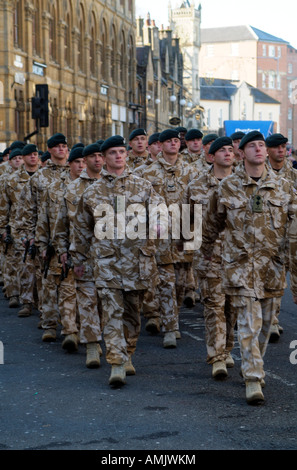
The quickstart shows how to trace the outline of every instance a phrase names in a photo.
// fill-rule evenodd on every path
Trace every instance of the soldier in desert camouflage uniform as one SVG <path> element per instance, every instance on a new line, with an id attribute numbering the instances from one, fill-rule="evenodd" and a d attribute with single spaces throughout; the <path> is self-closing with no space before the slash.
<path id="1" fill-rule="evenodd" d="M 182 151 L 181 153 L 183 156 L 184 161 L 189 162 L 187 163 L 192 163 L 200 159 L 201 158 L 202 146 L 202 139 L 203 135 L 201 131 L 197 129 L 191 129 L 186 133 L 185 138 L 185 140 L 187 148 Z"/>
<path id="2" fill-rule="evenodd" d="M 6 213 L 14 227 L 16 227 L 16 220 L 18 212 L 18 204 L 21 203 L 20 198 L 21 192 L 24 186 L 32 175 L 39 169 L 38 148 L 33 144 L 27 144 L 22 150 L 22 157 L 23 163 L 19 169 L 11 174 L 7 179 L 6 186 L 5 201 L 1 200 L 1 212 Z M 24 247 L 17 232 L 15 232 L 15 256 L 17 256 L 14 262 L 9 264 L 18 272 L 19 285 L 20 301 L 23 306 L 18 313 L 19 316 L 30 316 L 33 305 L 37 300 L 36 292 L 41 290 L 40 277 L 36 279 L 35 270 L 35 262 L 30 256 L 26 256 L 25 262 L 23 261 L 24 257 Z M 6 225 L 10 222 L 7 220 Z M 38 289 L 35 288 L 38 284 Z"/>
<path id="3" fill-rule="evenodd" d="M 36 227 L 39 223 L 39 218 L 45 215 L 42 210 L 42 202 L 47 194 L 47 190 L 51 183 L 57 180 L 60 181 L 62 175 L 67 169 L 67 160 L 69 151 L 68 149 L 67 140 L 63 134 L 59 133 L 49 138 L 47 143 L 49 152 L 51 156 L 45 167 L 39 169 L 29 180 L 24 186 L 21 196 L 22 203 L 18 208 L 18 231 L 24 239 L 24 244 L 28 239 L 31 247 L 34 243 L 37 248 L 37 255 L 40 261 L 40 265 L 44 266 L 44 260 L 35 240 L 36 235 Z M 42 315 L 45 311 L 48 319 L 51 313 L 54 319 L 43 326 L 44 332 L 42 337 L 43 341 L 56 341 L 56 330 L 59 313 L 56 297 L 56 292 L 45 288 L 48 281 L 42 275 L 43 290 L 42 301 Z"/>
<path id="4" fill-rule="evenodd" d="M 272 171 L 268 170 L 265 164 L 267 153 L 264 136 L 259 131 L 252 131 L 243 138 L 239 146 L 244 153 L 244 165 L 240 165 L 232 175 L 224 179 L 211 199 L 203 221 L 203 242 L 201 251 L 208 260 L 212 254 L 214 242 L 225 229 L 222 255 L 224 272 L 224 286 L 226 294 L 230 295 L 233 307 L 237 309 L 237 324 L 242 363 L 241 368 L 246 385 L 246 401 L 252 404 L 263 403 L 264 397 L 261 387 L 264 377 L 263 359 L 267 346 L 270 328 L 278 299 L 283 295 L 286 284 L 285 260 L 286 256 L 286 243 L 290 224 L 296 213 L 296 197 L 289 182 L 276 177 Z"/>
<path id="5" fill-rule="evenodd" d="M 207 356 L 207 362 L 212 365 L 212 376 L 215 378 L 221 378 L 227 376 L 227 367 L 233 367 L 234 363 L 230 353 L 234 345 L 234 327 L 236 320 L 234 313 L 231 307 L 229 296 L 225 294 L 222 284 L 222 261 L 221 254 L 223 235 L 222 231 L 214 245 L 212 259 L 207 262 L 198 250 L 197 257 L 198 263 L 197 268 L 197 272 L 199 276 L 199 283 L 204 310 Z M 192 206 L 194 204 L 201 204 L 203 213 L 205 213 L 209 199 L 214 192 L 218 190 L 218 186 L 221 180 L 232 173 L 234 158 L 232 140 L 227 137 L 222 137 L 215 140 L 210 148 L 209 153 L 213 160 L 213 166 L 203 173 L 189 184 L 187 198 Z"/>
<path id="6" fill-rule="evenodd" d="M 154 133 L 149 137 L 148 142 L 148 151 L 149 153 L 147 158 L 142 165 L 138 166 L 133 171 L 134 174 L 138 176 L 142 177 L 143 172 L 148 166 L 149 165 L 156 161 L 161 151 L 161 143 L 160 145 L 159 139 L 160 133 Z"/>
<path id="7" fill-rule="evenodd" d="M 19 270 L 22 253 L 15 229 L 16 221 L 16 198 L 9 184 L 10 178 L 20 167 L 23 164 L 22 149 L 14 148 L 9 155 L 9 163 L 11 170 L 3 173 L 0 179 L 0 232 L 2 235 L 1 239 L 3 243 L 6 239 L 8 226 L 11 231 L 12 243 L 8 244 L 3 247 L 4 256 L 2 270 L 6 297 L 9 299 L 9 307 L 14 308 L 19 306 L 20 283 L 19 278 Z"/>
<path id="8" fill-rule="evenodd" d="M 209 169 L 209 168 L 212 164 L 212 160 L 209 156 L 209 149 L 214 140 L 218 139 L 218 135 L 214 134 L 209 134 L 205 136 L 204 136 L 202 140 L 202 148 L 201 157 L 193 162 L 191 163 L 194 169 L 199 173 Z"/>
<path id="9" fill-rule="evenodd" d="M 121 385 L 125 383 L 127 375 L 136 374 L 131 358 L 135 351 L 140 331 L 140 311 L 143 294 L 154 282 L 158 282 L 157 268 L 155 258 L 155 245 L 153 240 L 148 240 L 146 228 L 144 236 L 132 231 L 135 236 L 127 235 L 127 210 L 132 203 L 146 210 L 142 222 L 146 224 L 149 204 L 157 204 L 164 201 L 154 191 L 149 183 L 131 173 L 126 166 L 127 153 L 124 139 L 120 136 L 113 136 L 106 140 L 101 147 L 106 165 L 102 170 L 100 179 L 85 190 L 78 205 L 73 224 L 73 239 L 70 251 L 77 275 L 81 276 L 84 271 L 84 264 L 89 257 L 89 252 L 93 257 L 93 266 L 95 282 L 101 302 L 104 328 L 103 332 L 106 349 L 106 360 L 112 366 L 109 381 L 110 385 Z"/>
<path id="10" fill-rule="evenodd" d="M 291 182 L 295 190 L 297 190 L 297 170 L 293 168 L 292 163 L 287 157 L 287 150 L 286 148 L 288 140 L 286 137 L 279 133 L 275 133 L 268 137 L 266 140 L 267 151 L 268 155 L 267 162 L 269 166 L 273 170 L 277 177 L 284 178 Z M 280 301 L 271 326 L 270 337 L 270 342 L 278 341 L 283 330 L 279 323 L 279 317 L 281 305 L 281 297 Z M 287 271 L 288 269 L 288 260 L 287 262 Z"/>
<path id="11" fill-rule="evenodd" d="M 137 168 L 145 163 L 149 157 L 149 153 L 147 149 L 148 143 L 147 132 L 143 129 L 139 128 L 132 131 L 129 137 L 129 145 L 131 148 L 128 153 L 127 164 L 130 170 L 133 171 Z"/>
<path id="12" fill-rule="evenodd" d="M 192 252 L 185 252 L 179 241 L 170 238 L 166 240 L 158 240 L 157 247 L 157 259 L 160 276 L 160 283 L 154 295 L 150 300 L 146 299 L 144 306 L 144 316 L 149 319 L 146 328 L 150 331 L 154 325 L 157 329 L 160 322 L 165 333 L 163 343 L 164 347 L 176 347 L 176 336 L 179 336 L 179 310 L 185 297 L 186 288 L 190 290 L 195 288 L 192 270 Z M 158 158 L 158 160 L 144 170 L 142 176 L 146 180 L 150 181 L 157 193 L 165 199 L 167 207 L 175 203 L 180 209 L 187 186 L 195 174 L 189 164 L 185 162 L 179 152 L 180 144 L 179 134 L 173 128 L 162 132 L 159 138 L 162 145 L 162 152 Z M 189 287 L 189 278 L 193 283 Z"/>
<path id="13" fill-rule="evenodd" d="M 234 161 L 235 166 L 241 162 L 243 158 L 242 153 L 239 149 L 239 147 L 241 140 L 245 135 L 245 133 L 241 131 L 237 131 L 230 135 L 231 140 L 232 138 L 234 151 L 235 159 L 235 163 Z"/>
<path id="14" fill-rule="evenodd" d="M 53 245 L 64 266 L 69 262 L 69 247 L 71 243 L 74 217 L 80 198 L 85 190 L 100 178 L 100 174 L 103 163 L 103 157 L 101 153 L 99 144 L 95 143 L 85 147 L 82 154 L 86 163 L 86 167 L 78 178 L 69 184 L 62 199 L 54 231 Z M 85 268 L 84 274 L 81 278 L 75 277 L 77 304 L 80 324 L 79 339 L 81 344 L 86 344 L 87 353 L 86 364 L 89 368 L 100 367 L 100 355 L 101 349 L 99 343 L 102 339 L 101 322 L 100 317 L 101 311 L 98 305 L 98 300 L 97 291 L 94 280 L 92 264 L 92 255 L 88 259 L 84 264 Z"/>
<path id="15" fill-rule="evenodd" d="M 36 227 L 36 244 L 40 251 L 44 260 L 48 262 L 48 273 L 43 286 L 43 295 L 46 297 L 55 295 L 55 301 L 58 305 L 58 309 L 54 317 L 51 309 L 44 308 L 42 313 L 42 328 L 57 327 L 59 318 L 58 312 L 61 318 L 63 341 L 61 346 L 69 352 L 78 350 L 79 338 L 78 339 L 79 326 L 77 315 L 76 288 L 73 269 L 70 267 L 66 276 L 66 273 L 56 250 L 54 249 L 53 240 L 55 232 L 55 226 L 58 215 L 59 208 L 67 187 L 69 183 L 78 178 L 85 166 L 82 154 L 83 152 L 83 147 L 77 146 L 71 150 L 68 160 L 69 167 L 69 171 L 65 171 L 60 178 L 53 181 L 48 188 L 41 203 L 40 215 Z M 51 245 L 53 246 L 51 259 L 46 260 L 47 254 L 47 248 Z"/>

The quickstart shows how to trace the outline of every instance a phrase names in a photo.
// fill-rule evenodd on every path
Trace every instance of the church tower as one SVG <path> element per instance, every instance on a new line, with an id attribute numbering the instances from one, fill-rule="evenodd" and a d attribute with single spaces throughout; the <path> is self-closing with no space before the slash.
<path id="1" fill-rule="evenodd" d="M 201 25 L 201 4 L 196 9 L 194 1 L 184 0 L 179 8 L 172 8 L 169 1 L 168 12 L 170 28 L 180 40 L 180 47 L 183 55 L 184 67 L 183 85 L 188 90 L 190 97 L 186 98 L 191 101 L 193 106 L 198 106 L 200 101 L 199 63 L 199 54 L 201 43 L 200 37 Z"/>

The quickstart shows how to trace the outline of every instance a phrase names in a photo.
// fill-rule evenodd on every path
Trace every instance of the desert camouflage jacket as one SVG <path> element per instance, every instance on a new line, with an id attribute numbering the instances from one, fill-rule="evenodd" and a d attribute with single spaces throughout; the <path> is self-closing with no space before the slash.
<path id="1" fill-rule="evenodd" d="M 62 198 L 60 205 L 54 229 L 54 233 L 52 242 L 57 254 L 60 255 L 67 252 L 68 253 L 72 237 L 74 218 L 78 204 L 83 193 L 90 185 L 97 181 L 97 178 L 90 178 L 85 168 L 81 173 L 80 177 L 69 183 Z M 93 258 L 90 253 L 89 259 L 84 262 L 85 270 L 84 277 L 80 280 L 93 280 L 91 261 Z"/>
<path id="2" fill-rule="evenodd" d="M 9 224 L 11 226 L 12 234 L 15 238 L 17 236 L 16 229 L 17 213 L 18 205 L 23 188 L 30 178 L 30 176 L 23 164 L 20 168 L 5 178 L 3 186 L 0 197 L 0 233 L 2 233 L 5 226 Z M 22 199 L 21 202 L 22 205 Z"/>
<path id="3" fill-rule="evenodd" d="M 9 173 L 9 174 L 13 172 L 13 170 L 9 162 L 10 161 L 7 161 L 3 163 L 0 166 L 0 175 L 4 174 Z"/>
<path id="4" fill-rule="evenodd" d="M 63 166 L 55 164 L 49 159 L 45 167 L 39 169 L 28 181 L 24 186 L 21 195 L 22 204 L 19 204 L 17 218 L 18 219 L 17 228 L 21 235 L 25 236 L 29 239 L 35 238 L 35 232 L 39 217 L 42 213 L 41 208 L 41 203 L 47 192 L 47 190 L 51 183 L 60 179 L 63 173 L 68 171 L 68 166 Z"/>
<path id="5" fill-rule="evenodd" d="M 190 203 L 193 213 L 193 204 L 202 204 L 202 216 L 204 216 L 208 206 L 209 200 L 217 189 L 220 182 L 214 174 L 213 167 L 212 165 L 208 170 L 204 172 L 196 178 L 191 181 L 188 187 L 187 196 L 186 200 Z M 222 259 L 221 254 L 222 246 L 222 242 L 224 238 L 224 232 L 222 231 L 219 235 L 213 246 L 212 256 L 211 260 L 206 260 L 199 250 L 197 254 L 198 263 L 196 267 L 199 277 L 220 278 L 222 274 Z"/>
<path id="6" fill-rule="evenodd" d="M 148 182 L 134 175 L 127 169 L 119 176 L 110 173 L 103 168 L 100 179 L 95 182 L 85 190 L 78 204 L 73 223 L 73 236 L 69 251 L 75 266 L 81 266 L 88 259 L 90 251 L 94 257 L 93 265 L 95 285 L 99 288 L 109 288 L 122 289 L 127 291 L 146 289 L 158 282 L 158 272 L 155 257 L 155 242 L 149 238 L 149 217 L 154 218 L 151 213 L 150 204 L 155 207 L 164 202 Z M 134 210 L 138 210 L 138 217 L 134 215 Z M 139 232 L 142 224 L 143 231 Z"/>
<path id="7" fill-rule="evenodd" d="M 197 153 L 191 153 L 188 149 L 184 149 L 181 153 L 183 157 L 183 160 L 187 162 L 188 163 L 192 163 L 200 159 L 201 157 L 201 152 Z"/>
<path id="8" fill-rule="evenodd" d="M 267 158 L 267 164 L 269 168 L 271 168 L 278 177 L 287 179 L 289 181 L 293 184 L 294 188 L 297 189 L 297 170 L 293 167 L 291 162 L 287 159 L 284 160 L 284 164 L 282 168 L 278 171 L 273 169 L 270 162 Z"/>
<path id="9" fill-rule="evenodd" d="M 286 273 L 285 266 L 288 231 L 297 209 L 297 204 L 295 192 L 287 180 L 277 177 L 265 167 L 262 178 L 257 182 L 247 175 L 243 166 L 239 166 L 231 176 L 225 178 L 220 184 L 210 200 L 203 222 L 203 242 L 201 248 L 202 253 L 207 257 L 211 257 L 215 241 L 221 232 L 225 230 L 222 253 L 223 266 L 224 270 L 223 283 L 227 294 L 252 296 L 260 299 L 268 297 L 282 296 L 286 285 Z"/>
<path id="10" fill-rule="evenodd" d="M 142 177 L 150 182 L 157 193 L 161 195 L 164 199 L 168 209 L 174 205 L 179 209 L 181 216 L 182 212 L 182 207 L 187 189 L 189 183 L 197 174 L 189 164 L 185 162 L 180 154 L 174 166 L 167 162 L 162 155 L 142 173 Z M 182 231 L 180 230 L 179 234 L 180 238 L 177 238 L 174 232 L 175 223 L 178 222 L 174 216 L 172 216 L 168 238 L 163 240 L 158 240 L 157 247 L 157 259 L 159 264 L 165 264 L 181 262 L 192 262 L 193 252 L 184 251 L 182 247 Z"/>
<path id="11" fill-rule="evenodd" d="M 132 151 L 134 150 L 130 150 L 128 153 L 128 154 L 126 162 L 130 170 L 134 170 L 138 167 L 144 164 L 147 160 L 149 156 L 149 152 L 147 151 L 144 152 L 142 156 L 137 155 Z"/>

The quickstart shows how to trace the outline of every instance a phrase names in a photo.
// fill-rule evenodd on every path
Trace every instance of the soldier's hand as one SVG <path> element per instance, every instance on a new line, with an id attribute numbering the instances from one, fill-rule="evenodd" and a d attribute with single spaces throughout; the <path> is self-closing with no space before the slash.
<path id="1" fill-rule="evenodd" d="M 68 256 L 67 253 L 67 252 L 64 253 L 60 255 L 60 260 L 64 270 L 65 270 L 66 265 Z"/>
<path id="2" fill-rule="evenodd" d="M 74 268 L 74 272 L 77 277 L 81 278 L 83 276 L 85 269 L 85 267 L 83 266 L 75 266 Z"/>

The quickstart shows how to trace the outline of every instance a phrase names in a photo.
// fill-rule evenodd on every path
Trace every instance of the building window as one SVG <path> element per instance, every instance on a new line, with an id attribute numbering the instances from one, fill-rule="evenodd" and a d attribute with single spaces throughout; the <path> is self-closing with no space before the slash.
<path id="1" fill-rule="evenodd" d="M 22 11 L 21 4 L 20 0 L 18 0 L 16 4 L 15 10 L 14 13 L 14 46 L 20 48 L 22 47 L 21 30 L 22 32 L 21 24 L 22 26 Z"/>
<path id="2" fill-rule="evenodd" d="M 97 64 L 96 57 L 96 22 L 95 17 L 93 12 L 92 15 L 91 33 L 90 46 L 90 71 L 93 76 L 97 75 L 96 74 L 96 62 Z"/>
<path id="3" fill-rule="evenodd" d="M 239 44 L 237 43 L 232 43 L 231 46 L 231 55 L 234 56 L 238 57 L 239 55 Z"/>
<path id="4" fill-rule="evenodd" d="M 267 51 L 266 45 L 264 44 L 263 43 L 262 50 L 263 57 L 266 57 Z"/>
<path id="5" fill-rule="evenodd" d="M 266 80 L 267 76 L 266 78 L 266 73 L 263 72 L 262 75 L 262 88 L 266 88 Z"/>
<path id="6" fill-rule="evenodd" d="M 270 45 L 269 48 L 269 57 L 273 57 L 277 56 L 275 54 L 275 46 Z"/>
<path id="7" fill-rule="evenodd" d="M 291 121 L 292 119 L 293 114 L 292 109 L 293 108 L 288 108 L 288 120 Z"/>
<path id="8" fill-rule="evenodd" d="M 292 63 L 288 63 L 288 73 L 291 74 L 292 74 L 293 70 L 293 68 Z"/>
<path id="9" fill-rule="evenodd" d="M 268 87 L 270 89 L 275 89 L 275 73 L 271 71 L 270 70 L 268 77 L 268 82 L 269 80 Z"/>
<path id="10" fill-rule="evenodd" d="M 207 47 L 207 57 L 213 57 L 214 55 L 214 46 L 213 44 L 209 44 Z"/>

